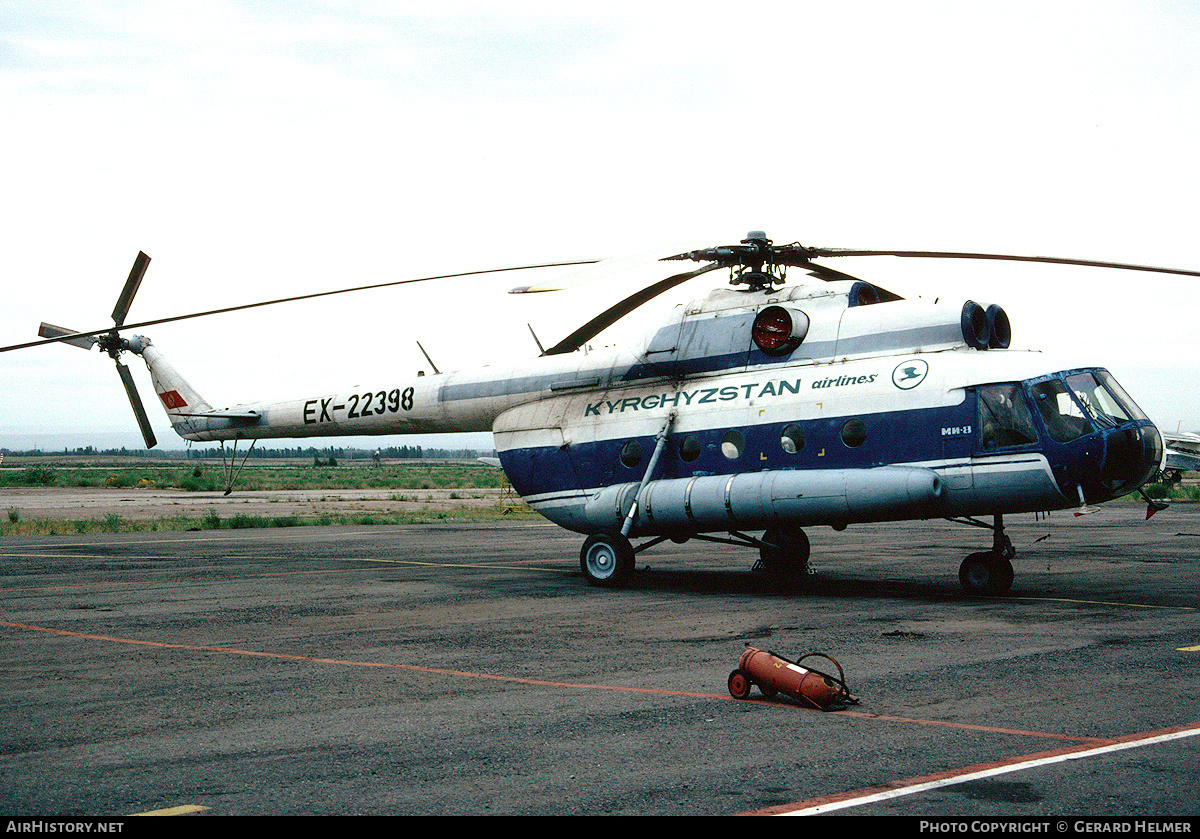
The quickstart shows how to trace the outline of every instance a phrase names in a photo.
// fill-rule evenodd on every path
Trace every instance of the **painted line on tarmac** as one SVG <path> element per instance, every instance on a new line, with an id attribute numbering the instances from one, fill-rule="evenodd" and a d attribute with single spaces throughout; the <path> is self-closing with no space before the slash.
<path id="1" fill-rule="evenodd" d="M 472 522 L 430 522 L 426 523 L 397 525 L 348 525 L 339 527 L 364 528 L 360 531 L 332 533 L 333 527 L 302 525 L 285 528 L 238 528 L 226 530 L 188 531 L 158 531 L 173 534 L 171 538 L 76 541 L 48 546 L 38 545 L 39 548 L 51 547 L 55 549 L 76 548 L 91 548 L 101 545 L 106 547 L 127 545 L 176 544 L 182 543 L 217 542 L 252 539 L 258 534 L 264 539 L 311 539 L 316 535 L 338 540 L 368 538 L 383 533 L 399 533 L 428 528 L 440 528 L 476 524 Z M 546 521 L 506 522 L 479 525 L 479 530 L 494 529 L 554 528 L 558 526 Z M 0 554 L 4 557 L 45 556 L 73 556 L 69 554 L 13 552 Z M 218 536 L 194 536 L 196 532 L 222 534 Z M 95 536 L 117 535 L 99 533 Z"/>
<path id="2" fill-rule="evenodd" d="M 733 701 L 732 697 L 703 693 L 581 683 L 570 683 L 528 678 L 395 663 L 368 662 L 246 650 L 228 647 L 183 644 L 108 636 L 0 621 L 1 626 L 62 636 L 165 649 L 220 653 L 260 658 L 382 669 L 394 669 L 416 672 L 548 687 L 573 688 L 635 693 L 726 699 Z"/>
<path id="3" fill-rule="evenodd" d="M 282 660 L 382 669 L 388 669 L 546 687 L 697 698 L 763 705 L 771 708 L 809 711 L 812 709 L 765 700 L 739 700 L 727 694 L 566 682 L 394 663 L 368 662 L 246 650 L 228 647 L 192 645 L 99 635 L 10 622 L 0 621 L 0 626 L 61 636 L 167 649 L 216 653 Z M 887 716 L 841 710 L 837 715 L 860 719 L 952 728 L 991 733 L 1063 740 L 1105 743 L 1109 740 L 940 721 Z"/>
<path id="4" fill-rule="evenodd" d="M 938 726 L 970 731 L 1055 739 L 1090 744 L 1101 744 L 1110 742 L 1109 738 L 1077 736 L 967 724 L 954 722 L 918 719 L 851 711 L 841 711 L 838 716 L 851 716 L 865 719 L 930 726 Z"/>
<path id="5" fill-rule="evenodd" d="M 405 565 L 423 567 L 469 568 L 503 569 L 510 570 L 531 570 L 529 565 L 515 565 L 500 563 L 464 563 L 387 559 L 363 557 L 349 557 L 343 558 L 335 557 L 331 558 L 339 561 Z M 552 572 L 576 574 L 580 573 L 576 562 L 563 567 L 542 567 L 532 569 Z M 535 563 L 540 560 L 530 560 Z"/>
<path id="6" fill-rule="evenodd" d="M 157 584 L 198 583 L 228 580 L 360 572 L 368 569 L 360 567 L 337 569 L 312 569 L 308 570 L 216 575 L 212 576 L 130 581 L 121 581 L 7 588 L 0 588 L 0 594 L 41 591 L 102 589 Z M 392 560 L 356 557 L 309 557 L 309 561 L 361 563 L 380 563 L 427 567 L 466 568 L 513 570 L 531 570 L 531 566 L 523 564 L 430 562 L 413 560 Z M 295 560 L 288 557 L 266 557 L 257 555 L 251 556 L 225 557 L 230 560 L 243 561 Z M 565 567 L 533 567 L 532 570 L 560 573 L 579 574 L 573 564 Z M 0 553 L 0 558 L 11 556 L 32 556 L 48 558 L 62 558 L 61 554 L 28 554 L 12 555 Z M 69 555 L 74 559 L 91 559 L 112 558 L 107 555 L 80 555 Z M 166 558 L 151 556 L 122 556 L 128 560 L 153 560 Z M 160 569 L 147 569 L 148 573 Z"/>
<path id="7" fill-rule="evenodd" d="M 1173 605 L 1147 604 L 1113 601 L 1091 600 L 1068 598 L 1037 597 L 1013 595 L 1005 596 L 1005 600 L 1013 600 L 1035 602 L 1056 602 L 1089 605 L 1099 605 L 1151 609 L 1168 609 L 1195 610 L 1196 607 Z"/>
<path id="8" fill-rule="evenodd" d="M 188 583 L 205 583 L 225 580 L 314 575 L 322 575 L 363 571 L 363 568 L 345 568 L 343 569 L 318 569 L 291 571 L 220 575 L 201 577 L 189 577 L 169 579 L 153 579 L 105 582 L 7 588 L 0 589 L 0 594 L 11 593 L 44 591 L 103 589 L 128 587 L 132 586 L 143 587 L 154 585 L 170 585 Z M 155 559 L 155 557 L 130 557 L 130 559 Z"/>
<path id="9" fill-rule="evenodd" d="M 959 769 L 874 786 L 750 812 L 742 815 L 815 815 L 888 800 L 976 780 L 1093 756 L 1162 743 L 1200 735 L 1200 721 L 1183 725 L 1110 739 L 1099 745 L 1069 747 L 967 766 Z"/>

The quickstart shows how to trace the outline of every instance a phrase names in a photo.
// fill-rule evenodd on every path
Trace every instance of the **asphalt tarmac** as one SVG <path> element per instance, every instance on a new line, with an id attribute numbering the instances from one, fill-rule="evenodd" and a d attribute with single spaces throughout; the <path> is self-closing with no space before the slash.
<path id="1" fill-rule="evenodd" d="M 0 814 L 8 816 L 118 816 L 159 811 L 205 815 L 719 815 L 792 812 L 992 819 L 1051 816 L 1078 833 L 1080 816 L 1164 819 L 1200 816 L 1200 595 L 1196 583 L 1200 506 L 1179 504 L 1147 521 L 1141 505 L 1113 504 L 1090 516 L 1014 517 L 1007 524 L 1018 553 L 1013 591 L 999 598 L 976 599 L 961 592 L 956 572 L 963 555 L 991 544 L 987 531 L 942 521 L 811 530 L 816 577 L 798 591 L 754 571 L 749 550 L 694 541 L 641 552 L 632 586 L 616 591 L 587 587 L 577 568 L 581 538 L 546 524 L 272 529 L 31 537 L 0 542 Z M 838 711 L 815 711 L 787 697 L 733 699 L 725 683 L 747 644 L 792 658 L 818 651 L 837 659 L 859 703 Z"/>

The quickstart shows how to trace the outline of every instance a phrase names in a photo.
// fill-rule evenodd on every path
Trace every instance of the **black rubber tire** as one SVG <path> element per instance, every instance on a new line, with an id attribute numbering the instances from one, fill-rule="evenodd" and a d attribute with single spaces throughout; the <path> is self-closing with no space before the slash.
<path id="1" fill-rule="evenodd" d="M 774 528 L 766 531 L 761 540 L 773 547 L 764 546 L 760 548 L 760 560 L 762 568 L 781 579 L 796 582 L 804 580 L 808 572 L 808 562 L 811 551 L 809 539 L 801 528 Z"/>
<path id="2" fill-rule="evenodd" d="M 995 596 L 1005 593 L 1011 588 L 1014 578 L 1013 566 L 1007 558 L 991 552 L 978 552 L 970 555 L 963 560 L 959 570 L 960 584 L 967 593 L 979 596 Z"/>
<path id="3" fill-rule="evenodd" d="M 580 556 L 581 571 L 590 585 L 611 588 L 624 586 L 629 582 L 635 567 L 635 558 L 632 546 L 628 539 L 620 533 L 601 532 L 589 536 L 581 549 Z"/>

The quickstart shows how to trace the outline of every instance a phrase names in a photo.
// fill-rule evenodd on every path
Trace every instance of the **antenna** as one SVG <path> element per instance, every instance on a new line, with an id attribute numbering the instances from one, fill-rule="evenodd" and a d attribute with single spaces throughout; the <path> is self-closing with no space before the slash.
<path id="1" fill-rule="evenodd" d="M 416 341 L 417 345 L 426 359 L 429 363 L 433 370 L 434 374 L 440 374 L 440 371 L 429 355 L 419 341 Z"/>

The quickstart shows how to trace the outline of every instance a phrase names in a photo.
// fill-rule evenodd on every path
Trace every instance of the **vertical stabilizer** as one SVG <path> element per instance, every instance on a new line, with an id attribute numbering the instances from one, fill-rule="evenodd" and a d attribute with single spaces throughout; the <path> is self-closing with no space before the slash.
<path id="1" fill-rule="evenodd" d="M 188 426 L 188 415 L 211 413 L 212 407 L 166 360 L 147 338 L 139 336 L 129 342 L 129 349 L 142 356 L 151 374 L 154 389 L 173 426 L 182 433 L 181 426 Z"/>

